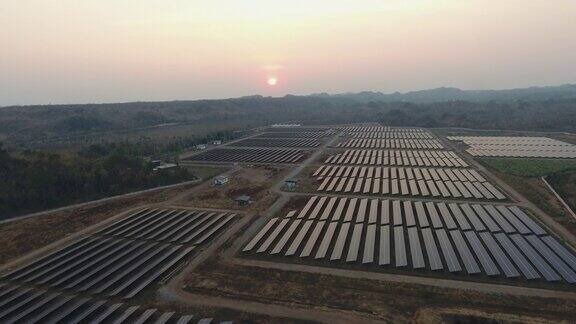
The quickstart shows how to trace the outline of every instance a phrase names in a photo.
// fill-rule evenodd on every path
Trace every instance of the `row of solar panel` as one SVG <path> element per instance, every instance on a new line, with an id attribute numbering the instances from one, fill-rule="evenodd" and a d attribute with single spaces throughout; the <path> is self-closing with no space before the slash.
<path id="1" fill-rule="evenodd" d="M 95 233 L 97 235 L 166 242 L 183 244 L 185 243 L 202 244 L 218 231 L 234 219 L 237 214 L 232 214 L 217 212 L 183 210 L 169 209 L 144 209 L 125 218 Z"/>
<path id="2" fill-rule="evenodd" d="M 470 182 L 466 181 L 462 182 L 423 180 L 390 179 L 370 178 L 340 177 L 325 177 L 316 190 L 318 191 L 375 195 L 391 195 L 412 196 L 435 197 L 467 199 L 494 199 L 501 200 L 506 198 L 502 193 L 491 184 L 487 182 Z"/>
<path id="3" fill-rule="evenodd" d="M 381 126 L 345 126 L 343 127 L 339 127 L 339 130 L 349 132 L 405 132 L 414 133 L 418 132 L 425 133 L 430 133 L 426 129 L 420 128 L 401 127 Z"/>
<path id="4" fill-rule="evenodd" d="M 477 204 L 432 202 L 371 199 L 365 198 L 361 199 L 357 198 L 318 196 L 312 196 L 300 212 L 294 211 L 285 216 L 289 218 L 294 217 L 298 219 L 315 219 L 337 221 L 343 218 L 345 222 L 349 221 L 399 225 L 440 228 L 482 231 L 528 234 L 543 235 L 547 232 L 519 208 L 515 206 L 498 206 L 487 204 Z"/>
<path id="5" fill-rule="evenodd" d="M 4 275 L 1 279 L 14 282 L 48 286 L 76 292 L 102 293 L 111 296 L 119 296 L 123 298 L 131 298 L 173 269 L 199 245 L 207 242 L 233 220 L 235 215 L 220 214 L 211 216 L 201 212 L 188 212 L 176 210 L 152 210 L 139 211 L 95 234 L 67 246 L 32 263 Z M 179 242 L 185 244 L 173 244 Z"/>
<path id="6" fill-rule="evenodd" d="M 448 140 L 462 141 L 471 146 L 481 145 L 499 147 L 507 147 L 522 146 L 527 147 L 531 146 L 568 147 L 573 147 L 573 144 L 545 137 L 536 137 L 514 136 L 509 137 L 505 136 L 447 136 Z"/>
<path id="7" fill-rule="evenodd" d="M 391 179 L 403 179 L 457 181 L 473 181 L 486 182 L 487 180 L 477 171 L 473 169 L 428 168 L 394 167 L 370 167 L 348 166 L 340 166 L 325 165 L 318 167 L 312 175 L 314 177 L 323 177 L 327 176 L 332 177 L 361 177 Z"/>
<path id="8" fill-rule="evenodd" d="M 184 159 L 188 161 L 211 162 L 242 162 L 265 163 L 295 163 L 301 160 L 304 155 L 302 150 L 288 149 L 269 149 L 247 148 L 217 148 Z"/>
<path id="9" fill-rule="evenodd" d="M 201 318 L 191 315 L 184 315 L 173 312 L 164 312 L 157 309 L 121 303 L 109 303 L 100 299 L 68 295 L 58 292 L 52 292 L 41 289 L 36 289 L 0 284 L 0 323 L 68 323 L 72 324 L 81 323 L 90 323 L 94 324 L 105 323 L 112 323 L 116 324 L 125 323 L 154 323 L 158 324 L 173 323 L 179 324 L 196 323 L 203 324 L 216 323 L 212 318 Z M 230 320 L 222 323 L 232 323 Z"/>
<path id="10" fill-rule="evenodd" d="M 256 138 L 317 138 L 315 139 L 321 138 L 327 135 L 328 135 L 329 132 L 266 132 L 259 135 L 253 137 Z"/>
<path id="11" fill-rule="evenodd" d="M 320 145 L 320 143 L 317 139 L 305 138 L 249 138 L 242 140 L 228 144 L 228 146 L 251 147 L 316 147 Z"/>
<path id="12" fill-rule="evenodd" d="M 393 131 L 389 132 L 373 131 L 368 132 L 350 132 L 346 135 L 351 138 L 357 138 L 380 139 L 431 139 L 434 137 L 430 133 L 426 132 L 399 132 Z"/>
<path id="13" fill-rule="evenodd" d="M 543 278 L 547 281 L 558 281 L 563 279 L 570 284 L 576 282 L 576 255 L 551 236 L 523 235 L 519 234 L 480 232 L 469 230 L 423 227 L 386 224 L 382 225 L 376 221 L 372 222 L 360 222 L 348 221 L 344 218 L 335 221 L 292 217 L 270 219 L 264 226 L 243 249 L 244 252 L 275 255 L 285 257 L 295 256 L 317 260 L 344 261 L 348 263 L 375 264 L 382 266 L 393 265 L 398 268 L 427 269 L 432 271 L 445 270 L 451 273 L 463 271 L 462 263 L 467 274 L 483 274 L 489 276 L 503 275 L 507 278 L 523 277 L 529 280 Z"/>
<path id="14" fill-rule="evenodd" d="M 381 165 L 404 166 L 439 167 L 468 167 L 467 163 L 451 151 L 416 151 L 408 150 L 404 151 L 390 150 L 347 150 L 342 153 L 332 154 L 323 162 L 327 164 L 345 164 L 368 165 Z"/>
<path id="15" fill-rule="evenodd" d="M 501 157 L 519 157 L 526 158 L 530 157 L 539 158 L 576 158 L 576 148 L 571 150 L 561 149 L 467 149 L 466 152 L 473 156 Z"/>
<path id="16" fill-rule="evenodd" d="M 442 149 L 445 147 L 438 140 L 432 139 L 349 139 L 338 143 L 335 147 L 348 148 L 356 148 L 379 149 Z"/>

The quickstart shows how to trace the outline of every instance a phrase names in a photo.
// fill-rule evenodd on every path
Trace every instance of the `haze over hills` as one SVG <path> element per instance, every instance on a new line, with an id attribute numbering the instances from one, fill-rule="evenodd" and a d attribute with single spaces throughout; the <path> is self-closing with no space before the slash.
<path id="1" fill-rule="evenodd" d="M 432 89 L 412 91 L 404 93 L 396 92 L 387 94 L 381 92 L 367 91 L 356 93 L 328 94 L 327 93 L 313 94 L 311 96 L 327 98 L 329 97 L 347 98 L 359 102 L 368 102 L 373 101 L 390 102 L 401 101 L 422 103 L 431 102 L 454 101 L 454 100 L 471 101 L 506 100 L 534 100 L 551 99 L 572 98 L 576 97 L 576 84 L 564 84 L 566 85 L 522 88 L 498 90 L 462 90 L 458 88 L 450 87 L 443 87 Z"/>
<path id="2" fill-rule="evenodd" d="M 265 97 L 257 95 L 231 99 L 97 104 L 16 106 L 0 108 L 0 141 L 18 143 L 45 141 L 68 136 L 87 135 L 100 137 L 105 134 L 140 132 L 137 137 L 145 136 L 154 137 L 153 133 L 160 128 L 163 137 L 206 135 L 214 130 L 236 130 L 288 121 L 297 121 L 307 124 L 328 124 L 360 122 L 379 122 L 391 126 L 459 127 L 491 129 L 576 131 L 576 84 L 551 87 L 535 87 L 522 89 L 473 91 L 453 88 L 442 88 L 404 93 L 387 94 L 376 92 L 366 92 L 334 95 L 322 94 L 303 96 Z"/>

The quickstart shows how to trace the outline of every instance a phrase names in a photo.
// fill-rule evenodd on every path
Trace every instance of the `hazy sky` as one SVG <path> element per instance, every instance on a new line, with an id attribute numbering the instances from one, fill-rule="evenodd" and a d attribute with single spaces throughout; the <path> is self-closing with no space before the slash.
<path id="1" fill-rule="evenodd" d="M 568 83 L 576 83 L 576 0 L 213 0 L 0 0 L 0 105 L 43 103 L 68 103 L 217 98 L 256 94 L 273 95 L 372 90 L 388 92 L 413 90 L 443 86 L 453 86 L 469 89 L 505 88 Z M 279 81 L 275 86 L 268 85 L 267 80 L 274 77 Z"/>

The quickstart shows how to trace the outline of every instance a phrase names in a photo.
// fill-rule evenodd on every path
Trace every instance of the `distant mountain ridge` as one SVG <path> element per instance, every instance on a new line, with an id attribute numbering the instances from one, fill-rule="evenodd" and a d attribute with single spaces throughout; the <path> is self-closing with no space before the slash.
<path id="1" fill-rule="evenodd" d="M 404 93 L 396 92 L 387 94 L 382 92 L 366 91 L 354 93 L 329 94 L 325 93 L 311 94 L 312 97 L 329 98 L 344 98 L 358 102 L 397 102 L 402 101 L 406 102 L 423 103 L 453 101 L 490 101 L 494 100 L 498 101 L 503 100 L 538 100 L 555 99 L 576 98 L 576 84 L 564 84 L 566 85 L 522 88 L 499 90 L 462 90 L 458 88 L 450 87 L 442 87 L 433 89 L 413 91 Z"/>

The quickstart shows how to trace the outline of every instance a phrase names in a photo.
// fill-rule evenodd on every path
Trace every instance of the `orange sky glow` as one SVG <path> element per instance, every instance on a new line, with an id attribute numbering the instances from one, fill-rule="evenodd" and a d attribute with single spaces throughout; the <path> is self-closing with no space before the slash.
<path id="1" fill-rule="evenodd" d="M 452 86 L 468 89 L 491 89 L 574 83 L 574 54 L 576 50 L 576 0 L 391 0 L 387 1 L 367 0 L 342 1 L 223 0 L 200 1 L 192 0 L 52 0 L 0 0 L 0 105 L 46 103 L 72 103 L 219 98 L 258 94 L 271 95 L 348 92 L 369 90 L 388 92 Z M 278 81 L 270 86 L 271 77 Z"/>

